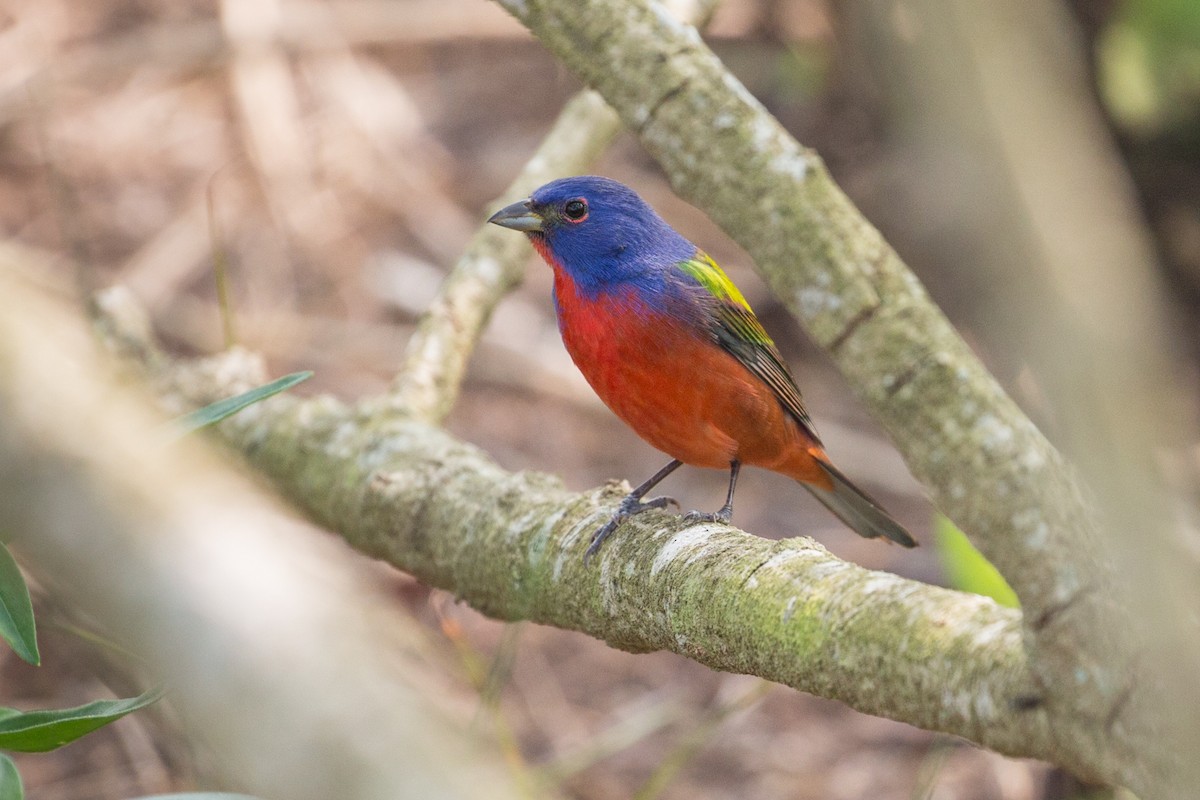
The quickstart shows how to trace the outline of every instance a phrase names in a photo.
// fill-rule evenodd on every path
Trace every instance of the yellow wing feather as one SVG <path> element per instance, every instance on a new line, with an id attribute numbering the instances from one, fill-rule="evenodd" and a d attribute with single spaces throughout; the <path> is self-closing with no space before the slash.
<path id="1" fill-rule="evenodd" d="M 698 250 L 695 257 L 679 264 L 680 270 L 692 278 L 718 301 L 715 310 L 713 332 L 717 343 L 770 388 L 780 403 L 816 442 L 820 443 L 811 418 L 805 409 L 799 389 L 772 340 L 756 317 L 742 293 L 710 256 Z"/>

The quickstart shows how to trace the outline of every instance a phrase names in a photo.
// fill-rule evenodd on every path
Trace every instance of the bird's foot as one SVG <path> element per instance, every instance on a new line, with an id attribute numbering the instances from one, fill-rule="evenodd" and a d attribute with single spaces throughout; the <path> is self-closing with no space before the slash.
<path id="1" fill-rule="evenodd" d="M 729 524 L 732 518 L 732 506 L 727 504 L 714 513 L 702 512 L 693 510 L 684 515 L 684 520 L 688 522 L 719 522 Z"/>
<path id="2" fill-rule="evenodd" d="M 674 498 L 666 496 L 657 497 L 644 501 L 633 493 L 623 499 L 617 510 L 605 525 L 598 529 L 593 535 L 590 545 L 584 555 L 585 566 L 590 559 L 599 549 L 604 540 L 620 526 L 626 519 L 652 509 L 663 509 L 669 506 L 680 506 Z"/>

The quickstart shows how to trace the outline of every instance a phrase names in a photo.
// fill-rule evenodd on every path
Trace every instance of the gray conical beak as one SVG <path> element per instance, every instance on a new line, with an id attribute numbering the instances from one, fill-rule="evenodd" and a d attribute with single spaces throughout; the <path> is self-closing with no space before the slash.
<path id="1" fill-rule="evenodd" d="M 527 198 L 502 208 L 488 219 L 489 223 L 520 231 L 542 231 L 545 218 L 533 210 L 530 199 Z"/>

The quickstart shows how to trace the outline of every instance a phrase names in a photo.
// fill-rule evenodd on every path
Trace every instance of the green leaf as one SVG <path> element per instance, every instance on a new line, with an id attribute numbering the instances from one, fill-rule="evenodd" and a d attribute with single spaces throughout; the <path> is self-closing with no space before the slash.
<path id="1" fill-rule="evenodd" d="M 151 704 L 161 698 L 163 690 L 155 689 L 134 698 L 115 700 L 103 700 L 68 709 L 22 712 L 0 708 L 0 748 L 22 752 L 44 752 L 58 748 L 128 714 Z"/>
<path id="2" fill-rule="evenodd" d="M 0 753 L 0 800 L 23 800 L 24 795 L 22 782 L 14 762 L 6 755 Z"/>
<path id="3" fill-rule="evenodd" d="M 935 526 L 936 548 L 945 574 L 951 586 L 958 589 L 990 597 L 1002 605 L 1015 608 L 1020 606 L 1017 596 L 999 572 L 969 541 L 965 535 L 946 517 L 938 515 Z"/>
<path id="4" fill-rule="evenodd" d="M 1102 97 L 1118 123 L 1142 135 L 1187 134 L 1200 120 L 1200 4 L 1192 0 L 1127 0 L 1120 4 L 1099 35 L 1096 44 L 1098 82 Z"/>
<path id="5" fill-rule="evenodd" d="M 216 423 L 255 403 L 259 402 L 288 389 L 312 377 L 313 371 L 303 371 L 288 375 L 239 395 L 213 403 L 183 416 L 175 420 L 175 426 L 180 436 Z"/>
<path id="6" fill-rule="evenodd" d="M 193 792 L 189 793 L 164 794 L 135 798 L 135 800 L 261 800 L 251 796 L 242 794 L 219 792 Z M 0 800 L 5 800 L 1 796 Z"/>
<path id="7" fill-rule="evenodd" d="M 24 661 L 34 665 L 41 664 L 37 645 L 35 623 L 29 592 L 20 570 L 5 545 L 0 542 L 0 635 Z"/>

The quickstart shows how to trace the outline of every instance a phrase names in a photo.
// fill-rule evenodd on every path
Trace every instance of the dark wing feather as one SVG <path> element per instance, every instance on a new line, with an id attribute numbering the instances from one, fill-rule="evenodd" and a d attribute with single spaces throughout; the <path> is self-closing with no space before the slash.
<path id="1" fill-rule="evenodd" d="M 800 424 L 816 443 L 820 444 L 814 425 L 804 406 L 799 389 L 771 339 L 756 317 L 742 294 L 712 258 L 699 249 L 694 257 L 678 264 L 678 268 L 698 284 L 712 299 L 712 331 L 717 343 L 770 388 L 786 411 Z"/>
<path id="2" fill-rule="evenodd" d="M 768 385 L 786 411 L 800 424 L 816 443 L 820 444 L 814 425 L 803 403 L 800 391 L 774 344 L 750 309 L 724 301 L 717 308 L 716 338 L 719 345 L 733 356 L 753 374 Z"/>

